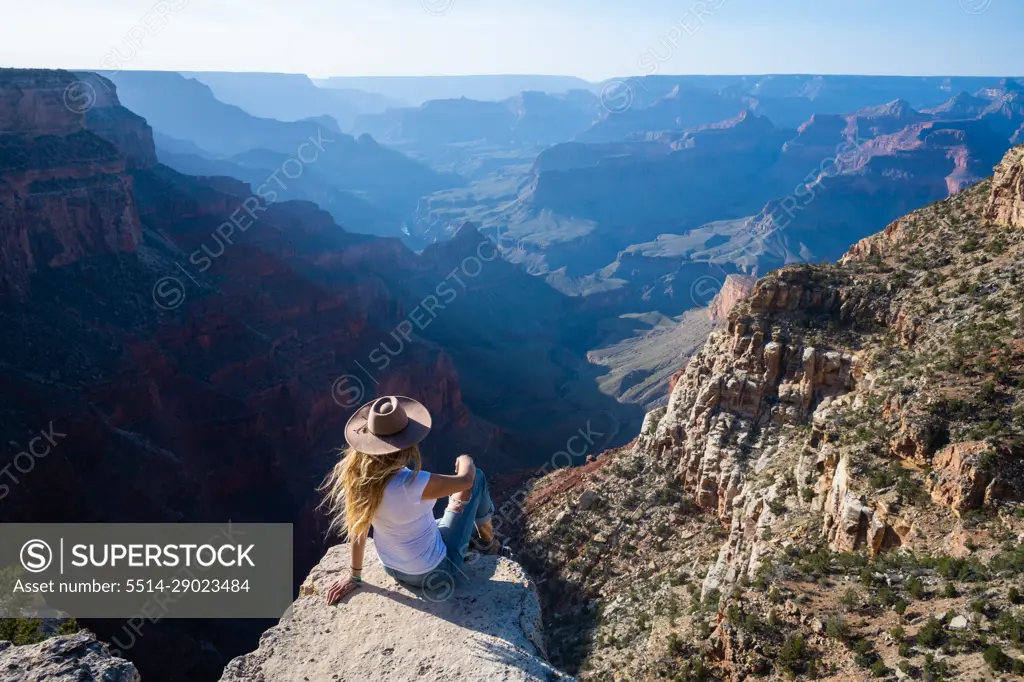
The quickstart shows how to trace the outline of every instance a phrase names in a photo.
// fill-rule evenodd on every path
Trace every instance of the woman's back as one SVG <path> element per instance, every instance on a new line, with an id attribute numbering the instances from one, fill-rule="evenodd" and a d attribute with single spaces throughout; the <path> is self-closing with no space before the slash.
<path id="1" fill-rule="evenodd" d="M 403 468 L 395 473 L 385 488 L 382 501 L 373 518 L 374 542 L 379 557 L 384 566 L 410 574 L 429 573 L 444 560 L 446 549 L 433 515 L 434 500 L 423 501 L 422 495 L 430 476 L 428 472 L 420 471 L 415 476 L 409 468 Z"/>

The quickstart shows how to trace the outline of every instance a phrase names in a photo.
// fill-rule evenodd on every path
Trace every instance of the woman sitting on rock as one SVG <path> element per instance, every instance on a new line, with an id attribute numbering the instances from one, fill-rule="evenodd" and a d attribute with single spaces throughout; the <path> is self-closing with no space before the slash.
<path id="1" fill-rule="evenodd" d="M 495 551 L 491 518 L 494 510 L 483 471 L 477 469 L 469 455 L 457 458 L 455 476 L 423 472 L 418 444 L 429 434 L 432 419 L 424 406 L 411 398 L 388 396 L 363 404 L 347 423 L 345 433 L 349 448 L 323 484 L 332 529 L 343 525 L 351 544 L 351 574 L 332 583 L 326 598 L 332 606 L 360 586 L 366 540 L 372 525 L 377 553 L 384 570 L 396 580 L 414 587 L 430 586 L 438 575 L 450 580 L 459 574 L 473 535 L 481 551 Z M 432 513 L 435 500 L 447 496 L 450 500 L 442 518 L 435 520 Z"/>

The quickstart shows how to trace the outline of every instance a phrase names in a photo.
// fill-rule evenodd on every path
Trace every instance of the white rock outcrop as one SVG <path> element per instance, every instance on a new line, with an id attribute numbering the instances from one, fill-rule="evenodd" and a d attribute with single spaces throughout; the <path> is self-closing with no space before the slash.
<path id="1" fill-rule="evenodd" d="M 544 660 L 540 607 L 536 592 L 524 570 L 517 563 L 502 557 L 473 555 L 463 568 L 464 575 L 452 578 L 440 574 L 430 589 L 411 590 L 392 579 L 379 567 L 371 539 L 366 552 L 363 587 L 334 607 L 327 606 L 324 596 L 330 584 L 348 571 L 349 545 L 334 546 L 311 572 L 298 599 L 280 623 L 263 634 L 258 650 L 230 661 L 220 682 L 263 682 L 394 681 L 425 680 L 448 681 L 541 681 L 570 680 Z"/>

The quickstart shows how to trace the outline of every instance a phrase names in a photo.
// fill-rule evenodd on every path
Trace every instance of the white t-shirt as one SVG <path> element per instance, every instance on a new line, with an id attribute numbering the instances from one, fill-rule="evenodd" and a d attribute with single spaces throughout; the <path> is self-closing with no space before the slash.
<path id="1" fill-rule="evenodd" d="M 374 542 L 379 559 L 384 566 L 411 575 L 420 575 L 428 573 L 437 567 L 445 558 L 446 548 L 433 515 L 434 500 L 423 501 L 421 497 L 431 474 L 422 470 L 414 479 L 411 469 L 404 468 L 395 473 L 385 489 L 382 501 L 373 518 Z"/>

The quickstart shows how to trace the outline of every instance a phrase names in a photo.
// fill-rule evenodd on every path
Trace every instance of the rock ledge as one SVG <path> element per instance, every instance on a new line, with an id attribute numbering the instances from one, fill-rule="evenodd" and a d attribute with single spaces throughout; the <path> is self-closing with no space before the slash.
<path id="1" fill-rule="evenodd" d="M 349 680 L 497 680 L 571 680 L 544 661 L 539 600 L 529 578 L 519 565 L 503 557 L 476 556 L 464 566 L 465 576 L 457 577 L 453 591 L 451 581 L 442 574 L 431 590 L 410 590 L 390 578 L 379 566 L 371 539 L 365 556 L 364 587 L 335 607 L 328 607 L 323 597 L 329 585 L 349 567 L 349 545 L 334 546 L 311 572 L 296 603 L 277 625 L 263 634 L 258 650 L 230 661 L 220 682 L 273 682 Z"/>

